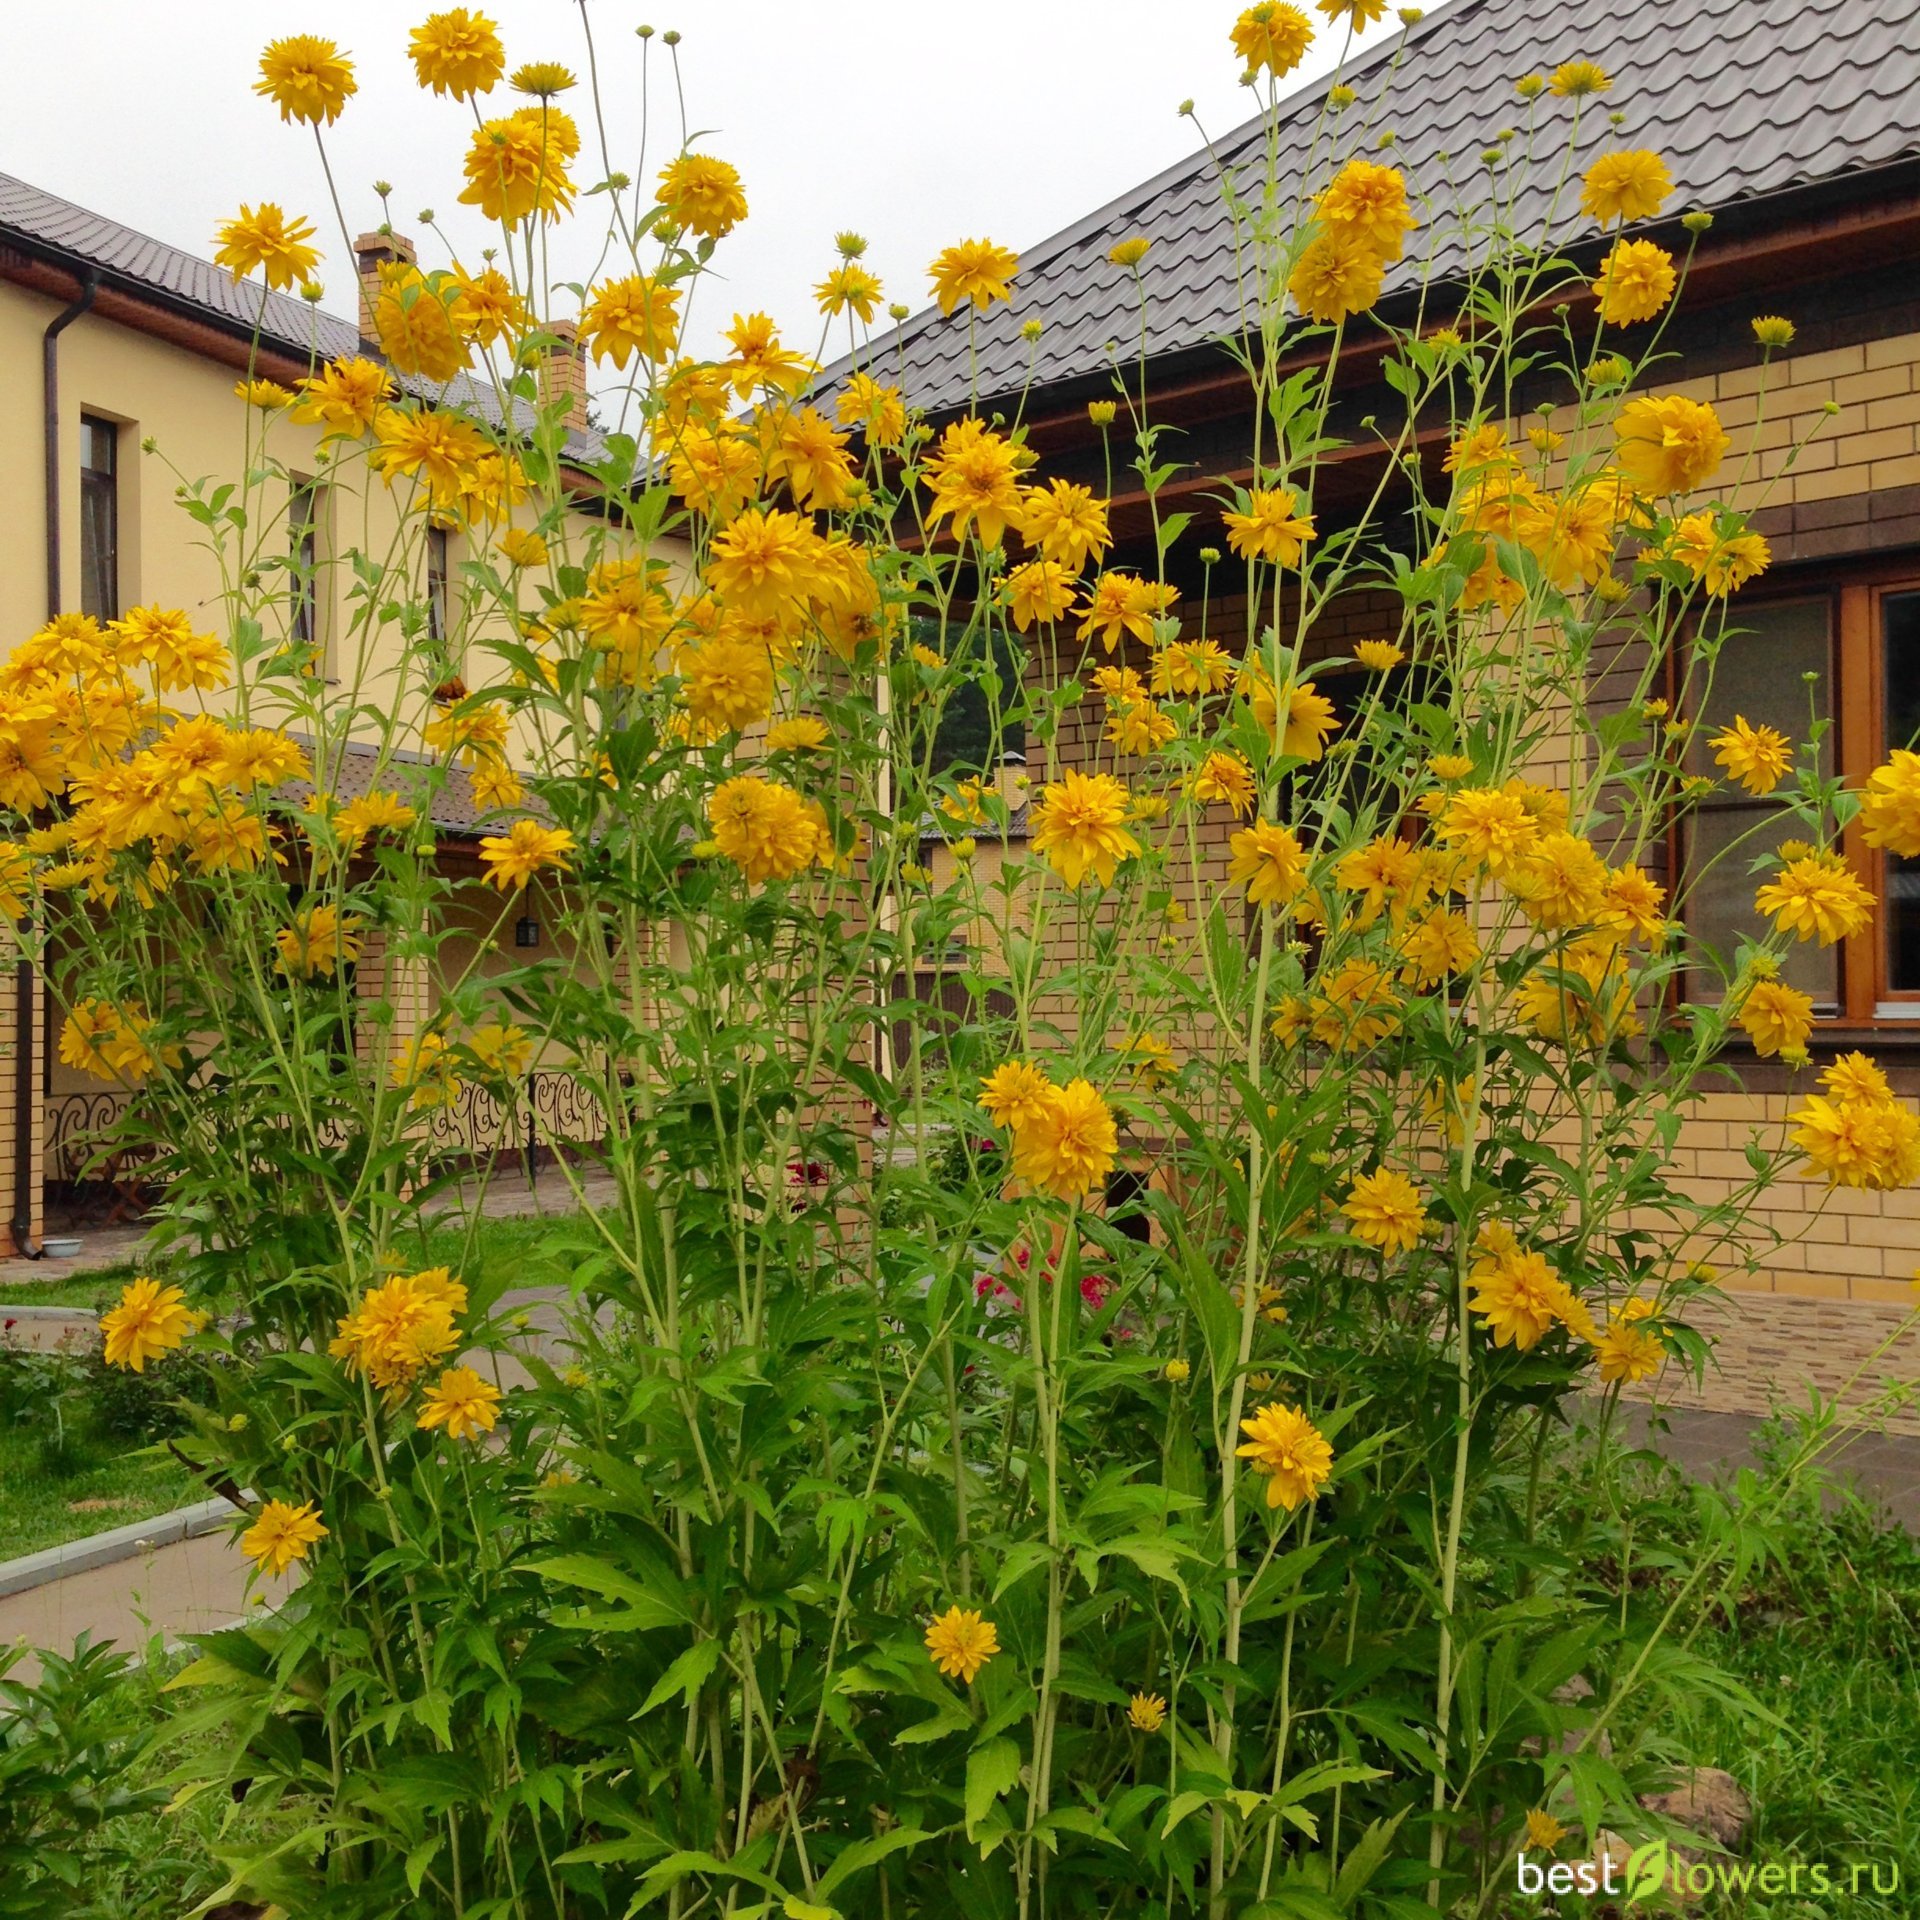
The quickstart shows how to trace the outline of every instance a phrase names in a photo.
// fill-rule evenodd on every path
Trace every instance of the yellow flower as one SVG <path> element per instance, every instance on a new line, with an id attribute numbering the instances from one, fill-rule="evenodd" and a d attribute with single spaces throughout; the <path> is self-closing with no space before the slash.
<path id="1" fill-rule="evenodd" d="M 982 1091 L 978 1103 L 996 1125 L 1014 1130 L 1039 1117 L 1054 1087 L 1042 1071 L 1023 1060 L 1016 1059 L 1000 1065 L 981 1081 Z"/>
<path id="2" fill-rule="evenodd" d="M 1176 1358 L 1168 1360 L 1163 1370 L 1164 1378 L 1170 1383 L 1176 1385 L 1184 1384 L 1191 1376 L 1191 1364 L 1183 1358 Z"/>
<path id="3" fill-rule="evenodd" d="M 301 34 L 274 40 L 264 49 L 258 66 L 262 76 L 253 89 L 277 104 L 283 121 L 297 120 L 317 125 L 333 123 L 342 112 L 346 99 L 358 90 L 351 64 L 330 39 Z"/>
<path id="4" fill-rule="evenodd" d="M 1473 924 L 1463 913 L 1436 909 L 1411 924 L 1400 946 L 1406 980 L 1418 988 L 1433 986 L 1451 974 L 1469 970 L 1479 958 L 1480 948 Z"/>
<path id="5" fill-rule="evenodd" d="M 690 722 L 690 738 L 697 744 L 710 743 L 766 717 L 771 709 L 773 690 L 773 661 L 762 643 L 722 632 L 687 650 L 680 664 L 682 683 L 680 699 Z"/>
<path id="6" fill-rule="evenodd" d="M 1649 150 L 1628 150 L 1600 155 L 1585 172 L 1580 201 L 1581 210 L 1604 225 L 1648 218 L 1657 214 L 1674 187 L 1663 157 Z"/>
<path id="7" fill-rule="evenodd" d="M 1298 898 L 1306 888 L 1306 860 L 1303 847 L 1290 828 L 1274 822 L 1259 821 L 1230 835 L 1228 881 L 1245 888 L 1250 904 L 1262 907 L 1283 907 Z"/>
<path id="8" fill-rule="evenodd" d="M 415 809 L 390 792 L 375 789 L 344 804 L 334 815 L 333 824 L 343 842 L 351 848 L 373 833 L 402 830 L 413 825 L 417 817 Z"/>
<path id="9" fill-rule="evenodd" d="M 1142 1032 L 1125 1038 L 1114 1049 L 1137 1079 L 1150 1081 L 1177 1071 L 1177 1060 L 1169 1041 L 1151 1032 Z"/>
<path id="10" fill-rule="evenodd" d="M 1610 91 L 1612 83 L 1607 73 L 1592 61 L 1578 60 L 1563 64 L 1554 71 L 1548 82 L 1549 90 L 1558 97 L 1580 98 Z"/>
<path id="11" fill-rule="evenodd" d="M 1595 1355 L 1601 1380 L 1608 1384 L 1631 1384 L 1656 1376 L 1666 1364 L 1667 1349 L 1656 1327 L 1648 1321 L 1645 1310 L 1652 1303 L 1634 1301 L 1614 1317 L 1595 1342 Z"/>
<path id="12" fill-rule="evenodd" d="M 513 72 L 509 79 L 509 85 L 518 92 L 545 101 L 571 89 L 578 84 L 575 74 L 561 62 L 525 62 Z"/>
<path id="13" fill-rule="evenodd" d="M 484 1069 L 499 1078 L 516 1080 L 523 1076 L 531 1063 L 533 1049 L 531 1038 L 515 1023 L 488 1022 L 474 1029 L 468 1037 L 467 1044 Z"/>
<path id="14" fill-rule="evenodd" d="M 332 978 L 338 966 L 356 961 L 360 951 L 359 933 L 364 923 L 352 916 L 341 916 L 335 906 L 326 903 L 296 910 L 292 925 L 276 932 L 277 971 L 303 978 L 321 977 Z"/>
<path id="15" fill-rule="evenodd" d="M 148 1360 L 157 1359 L 177 1347 L 203 1323 L 202 1316 L 186 1306 L 184 1292 L 177 1286 L 163 1284 L 142 1276 L 125 1286 L 117 1306 L 100 1316 L 100 1328 L 104 1341 L 103 1357 L 106 1365 L 142 1373 Z"/>
<path id="16" fill-rule="evenodd" d="M 830 318 L 846 311 L 852 311 L 864 325 L 872 325 L 883 291 L 882 283 L 872 272 L 855 261 L 849 261 L 832 270 L 815 288 L 816 302 L 822 314 Z"/>
<path id="17" fill-rule="evenodd" d="M 1609 873 L 1599 856 L 1584 838 L 1558 830 L 1540 836 L 1520 869 L 1508 881 L 1526 916 L 1536 925 L 1547 929 L 1562 930 L 1590 925 L 1599 919 L 1608 897 Z"/>
<path id="18" fill-rule="evenodd" d="M 1111 544 L 1106 502 L 1096 498 L 1089 487 L 1054 478 L 1045 489 L 1027 494 L 1019 527 L 1024 543 L 1039 548 L 1044 557 L 1077 574 L 1089 558 L 1098 558 Z"/>
<path id="19" fill-rule="evenodd" d="M 1920 857 L 1920 753 L 1896 748 L 1886 765 L 1875 770 L 1869 777 L 1862 799 L 1859 817 L 1866 843 L 1906 859 Z"/>
<path id="20" fill-rule="evenodd" d="M 543 827 L 535 820 L 524 818 L 513 822 L 505 835 L 482 837 L 481 856 L 488 869 L 486 880 L 503 891 L 524 888 L 535 873 L 550 868 L 566 868 L 575 846 L 574 836 L 567 829 Z"/>
<path id="21" fill-rule="evenodd" d="M 524 570 L 545 566 L 549 559 L 549 549 L 544 537 L 535 531 L 510 527 L 501 532 L 494 543 L 498 551 L 511 567 Z"/>
<path id="22" fill-rule="evenodd" d="M 1071 610 L 1075 591 L 1073 575 L 1055 560 L 1037 559 L 1012 568 L 1001 583 L 1001 592 L 1017 630 L 1025 633 L 1036 621 L 1053 625 Z"/>
<path id="23" fill-rule="evenodd" d="M 229 269 L 236 281 L 258 268 L 269 288 L 284 289 L 306 278 L 319 258 L 318 250 L 306 243 L 314 237 L 315 227 L 299 216 L 289 219 L 276 204 L 264 202 L 256 209 L 243 203 L 238 214 L 219 229 L 215 264 Z"/>
<path id="24" fill-rule="evenodd" d="M 459 1440 L 469 1435 L 490 1432 L 497 1423 L 502 1390 L 470 1368 L 461 1366 L 444 1370 L 437 1384 L 425 1393 L 416 1423 L 423 1431 L 444 1426 L 450 1439 Z"/>
<path id="25" fill-rule="evenodd" d="M 610 359 L 622 370 L 636 351 L 643 360 L 660 363 L 670 359 L 675 348 L 681 290 L 641 273 L 603 283 L 592 289 L 580 321 L 580 341 L 596 361 Z"/>
<path id="26" fill-rule="evenodd" d="M 1223 517 L 1232 551 L 1240 557 L 1297 566 L 1306 543 L 1315 538 L 1315 516 L 1297 514 L 1298 497 L 1293 489 L 1285 487 L 1251 492 L 1246 512 L 1228 512 Z"/>
<path id="27" fill-rule="evenodd" d="M 1674 527 L 1672 551 L 1711 595 L 1722 598 L 1766 570 L 1772 557 L 1767 539 L 1735 520 L 1729 523 L 1734 530 L 1725 533 L 1714 515 L 1703 512 L 1683 516 Z"/>
<path id="28" fill-rule="evenodd" d="M 1740 1008 L 1740 1025 L 1762 1060 L 1773 1054 L 1806 1054 L 1807 1036 L 1812 1034 L 1812 997 L 1766 978 L 1749 988 Z"/>
<path id="29" fill-rule="evenodd" d="M 1232 683 L 1235 671 L 1233 660 L 1218 643 L 1207 640 L 1174 641 L 1156 651 L 1152 671 L 1152 689 L 1157 694 L 1195 695 L 1222 691 Z"/>
<path id="30" fill-rule="evenodd" d="M 1552 1851 L 1565 1839 L 1567 1830 L 1561 1822 L 1544 1810 L 1530 1809 L 1526 1815 L 1525 1826 L 1527 1844 L 1542 1851 Z"/>
<path id="31" fill-rule="evenodd" d="M 1375 306 L 1380 296 L 1385 268 L 1381 255 L 1359 242 L 1332 232 L 1323 232 L 1304 249 L 1289 279 L 1288 290 L 1304 317 L 1330 326 Z"/>
<path id="32" fill-rule="evenodd" d="M 330 362 L 317 374 L 300 381 L 300 395 L 291 417 L 299 423 L 322 425 L 331 433 L 354 435 L 370 430 L 394 389 L 386 367 L 364 357 Z"/>
<path id="33" fill-rule="evenodd" d="M 812 715 L 801 715 L 777 722 L 769 728 L 765 742 L 766 751 L 770 754 L 785 752 L 808 753 L 821 750 L 829 743 L 829 732 L 824 722 Z"/>
<path id="34" fill-rule="evenodd" d="M 1451 785 L 1470 777 L 1474 770 L 1471 758 L 1463 755 L 1439 754 L 1431 757 L 1427 763 L 1427 770 L 1438 780 Z"/>
<path id="35" fill-rule="evenodd" d="M 979 1612 L 953 1606 L 930 1622 L 925 1634 L 925 1646 L 938 1671 L 949 1677 L 961 1677 L 969 1686 L 991 1658 L 1001 1651 L 994 1623 L 984 1619 Z"/>
<path id="36" fill-rule="evenodd" d="M 1671 255 L 1653 242 L 1643 240 L 1617 241 L 1602 262 L 1592 284 L 1602 319 L 1609 325 L 1633 324 L 1651 320 L 1670 302 L 1678 280 Z"/>
<path id="37" fill-rule="evenodd" d="M 814 364 L 806 357 L 782 346 L 773 319 L 762 312 L 746 315 L 737 314 L 724 334 L 731 350 L 724 366 L 736 393 L 744 399 L 760 387 L 782 393 L 796 393 L 809 379 Z"/>
<path id="38" fill-rule="evenodd" d="M 1016 253 L 987 240 L 969 240 L 945 248 L 929 266 L 934 295 L 942 313 L 950 315 L 962 301 L 970 301 L 977 310 L 984 311 L 993 300 L 1011 300 L 1011 284 L 1020 261 Z"/>
<path id="39" fill-rule="evenodd" d="M 1282 77 L 1297 67 L 1314 38 L 1311 24 L 1305 13 L 1281 0 L 1261 0 L 1241 13 L 1230 32 L 1233 49 L 1246 68 Z"/>
<path id="40" fill-rule="evenodd" d="M 1806 1156 L 1806 1172 L 1823 1175 L 1830 1184 L 1879 1191 L 1894 1191 L 1920 1180 L 1920 1117 L 1892 1098 L 1837 1099 L 1815 1096 L 1788 1117 L 1794 1143 Z"/>
<path id="41" fill-rule="evenodd" d="M 1017 482 L 1021 466 L 1014 444 L 970 416 L 947 426 L 935 453 L 925 462 L 924 477 L 935 495 L 929 511 L 929 520 L 949 519 L 955 540 L 963 539 L 970 525 L 975 526 L 983 546 L 999 546 L 1009 525 L 1021 528 L 1026 497 Z"/>
<path id="42" fill-rule="evenodd" d="M 241 398 L 251 406 L 270 412 L 279 410 L 291 405 L 295 397 L 291 390 L 271 380 L 255 379 L 238 381 L 234 389 L 235 396 Z"/>
<path id="43" fill-rule="evenodd" d="M 465 163 L 466 186 L 459 197 L 461 203 L 477 206 L 487 219 L 513 226 L 537 213 L 545 219 L 554 219 L 571 207 L 574 189 L 565 169 L 579 150 L 579 132 L 568 115 L 554 108 L 528 107 L 483 123 L 475 132 Z"/>
<path id="44" fill-rule="evenodd" d="M 1249 1459 L 1257 1470 L 1268 1476 L 1266 1503 L 1269 1508 L 1285 1507 L 1288 1513 L 1314 1498 L 1330 1476 L 1333 1457 L 1332 1447 L 1301 1409 L 1276 1402 L 1266 1404 L 1240 1423 L 1247 1442 L 1236 1449 L 1238 1457 Z"/>
<path id="45" fill-rule="evenodd" d="M 1013 1130 L 1012 1172 L 1031 1186 L 1062 1199 L 1075 1200 L 1101 1188 L 1117 1157 L 1117 1129 L 1113 1116 L 1098 1091 L 1085 1078 L 1076 1078 L 1062 1088 L 1049 1087 L 1035 1111 Z"/>
<path id="46" fill-rule="evenodd" d="M 242 1535 L 239 1544 L 242 1552 L 255 1562 L 257 1569 L 273 1578 L 283 1575 L 292 1564 L 307 1559 L 310 1548 L 328 1535 L 328 1529 L 322 1524 L 317 1507 L 311 1501 L 297 1506 L 271 1498 L 258 1509 L 253 1525 Z"/>
<path id="47" fill-rule="evenodd" d="M 1641 395 L 1626 402 L 1615 422 L 1617 463 L 1643 493 L 1662 496 L 1691 491 L 1715 474 L 1730 443 L 1710 405 L 1680 396 Z"/>
<path id="48" fill-rule="evenodd" d="M 790 878 L 815 864 L 821 853 L 820 823 L 793 788 L 752 775 L 741 775 L 718 786 L 708 802 L 707 817 L 720 852 L 752 883 Z"/>
<path id="49" fill-rule="evenodd" d="M 1250 813 L 1257 797 L 1252 768 L 1242 755 L 1231 751 L 1214 751 L 1205 757 L 1188 782 L 1189 793 L 1204 805 L 1219 802 L 1227 805 L 1236 819 Z"/>
<path id="50" fill-rule="evenodd" d="M 1354 1179 L 1342 1207 L 1354 1237 L 1388 1255 L 1413 1250 L 1429 1220 L 1419 1188 L 1398 1171 L 1381 1167 Z"/>
<path id="51" fill-rule="evenodd" d="M 466 1309 L 468 1291 L 443 1268 L 398 1275 L 363 1293 L 352 1311 L 341 1318 L 328 1352 L 383 1391 L 408 1385 L 426 1367 L 457 1348 L 461 1340 L 455 1318 Z"/>
<path id="52" fill-rule="evenodd" d="M 1522 1249 L 1508 1228 L 1497 1225 L 1483 1227 L 1470 1277 L 1473 1311 L 1480 1317 L 1497 1346 L 1512 1345 L 1523 1351 L 1531 1350 L 1557 1323 L 1573 1330 L 1591 1318 L 1563 1280 L 1538 1252 Z"/>
<path id="53" fill-rule="evenodd" d="M 1788 861 L 1773 880 L 1762 886 L 1756 894 L 1756 911 L 1773 919 L 1777 929 L 1804 941 L 1817 938 L 1821 945 L 1830 945 L 1865 931 L 1872 923 L 1874 898 L 1837 853 L 1818 851 Z"/>
<path id="54" fill-rule="evenodd" d="M 897 448 L 904 438 L 906 421 L 904 397 L 898 388 L 875 380 L 872 375 L 863 372 L 852 375 L 835 402 L 835 417 L 841 426 L 862 428 L 872 443 L 884 448 Z"/>
<path id="55" fill-rule="evenodd" d="M 1111 263 L 1127 269 L 1135 267 L 1143 260 L 1152 243 L 1146 237 L 1134 236 L 1117 243 L 1109 249 L 1108 258 Z"/>
<path id="56" fill-rule="evenodd" d="M 1354 157 L 1346 163 L 1318 199 L 1318 210 L 1328 235 L 1339 249 L 1350 247 L 1385 264 L 1397 260 L 1404 250 L 1405 234 L 1416 225 L 1407 202 L 1404 178 L 1398 169 Z"/>
<path id="57" fill-rule="evenodd" d="M 1177 736 L 1178 730 L 1175 720 L 1150 699 L 1110 701 L 1105 737 L 1122 751 L 1138 756 L 1156 753 Z M 1128 816 L 1133 819 L 1141 818 L 1137 801 Z"/>
<path id="58" fill-rule="evenodd" d="M 1783 349 L 1791 345 L 1796 335 L 1794 323 L 1785 317 L 1776 315 L 1755 316 L 1751 323 L 1753 337 L 1758 344 L 1770 349 Z"/>
<path id="59" fill-rule="evenodd" d="M 1378 21 L 1384 16 L 1387 0 L 1317 0 L 1318 10 L 1330 19 L 1348 18 L 1354 30 L 1362 29 Z"/>
<path id="60" fill-rule="evenodd" d="M 660 173 L 656 199 L 675 226 L 714 240 L 722 237 L 747 217 L 748 207 L 739 172 L 725 160 L 689 152 L 678 157 Z"/>
<path id="61" fill-rule="evenodd" d="M 1117 412 L 1117 403 L 1110 400 L 1097 400 L 1088 402 L 1087 412 L 1090 423 L 1103 429 L 1114 424 Z"/>
<path id="62" fill-rule="evenodd" d="M 485 443 L 477 428 L 459 416 L 431 408 L 391 407 L 383 409 L 375 422 L 378 442 L 371 461 L 389 487 L 398 479 L 417 476 L 423 484 L 428 501 L 437 507 L 448 508 L 457 503 L 476 462 L 485 451 Z"/>
<path id="63" fill-rule="evenodd" d="M 62 1026 L 58 1052 L 62 1062 L 104 1079 L 139 1079 L 161 1064 L 177 1065 L 181 1057 L 178 1047 L 167 1046 L 156 1053 L 142 1037 L 154 1024 L 139 1007 L 130 1003 L 121 1005 L 95 998 L 85 998 L 75 1003 Z"/>
<path id="64" fill-rule="evenodd" d="M 490 91 L 505 71 L 505 53 L 492 19 L 458 6 L 432 15 L 410 35 L 409 52 L 420 87 L 461 100 Z"/>
<path id="65" fill-rule="evenodd" d="M 1539 831 L 1537 822 L 1518 796 L 1504 789 L 1461 789 L 1450 796 L 1437 824 L 1438 836 L 1476 868 L 1483 868 L 1499 880 L 1517 873 L 1535 846 Z"/>
<path id="66" fill-rule="evenodd" d="M 1370 671 L 1384 673 L 1400 666 L 1406 657 L 1401 648 L 1389 641 L 1374 639 L 1356 642 L 1352 653 L 1357 663 Z"/>
<path id="67" fill-rule="evenodd" d="M 1520 1013 L 1541 1038 L 1570 1046 L 1584 1044 L 1599 1048 L 1642 1031 L 1633 1007 L 1634 986 L 1617 945 L 1597 937 L 1572 944 L 1548 964 L 1529 973 L 1521 982 L 1518 999 Z"/>
<path id="68" fill-rule="evenodd" d="M 1786 735 L 1769 726 L 1753 727 L 1739 714 L 1729 726 L 1710 741 L 1717 763 L 1749 793 L 1757 796 L 1772 792 L 1791 765 L 1792 747 Z"/>
<path id="69" fill-rule="evenodd" d="M 1138 1731 L 1149 1734 L 1159 1731 L 1166 1721 L 1166 1702 L 1163 1696 L 1148 1692 L 1136 1692 L 1130 1698 L 1128 1710 L 1129 1723 Z"/>
<path id="70" fill-rule="evenodd" d="M 1103 886 L 1112 885 L 1119 864 L 1142 852 L 1139 841 L 1124 827 L 1129 796 L 1121 782 L 1107 774 L 1086 775 L 1067 768 L 1060 783 L 1045 786 L 1033 812 L 1032 848 L 1045 856 L 1069 887 L 1079 887 L 1091 872 Z"/>

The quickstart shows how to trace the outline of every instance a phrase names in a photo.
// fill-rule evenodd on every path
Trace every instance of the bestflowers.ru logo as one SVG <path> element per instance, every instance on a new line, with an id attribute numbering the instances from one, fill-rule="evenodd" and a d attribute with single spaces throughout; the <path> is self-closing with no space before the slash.
<path id="1" fill-rule="evenodd" d="M 1687 1859 L 1675 1854 L 1664 1840 L 1655 1840 L 1636 1849 L 1623 1864 L 1608 1855 L 1576 1862 L 1530 1859 L 1523 1850 L 1517 1858 L 1517 1883 L 1520 1894 L 1605 1895 L 1635 1905 L 1665 1895 L 1677 1901 L 1697 1900 L 1711 1893 L 1827 1897 L 1838 1893 L 1890 1895 L 1900 1890 L 1900 1867 L 1895 1861 L 1740 1861 L 1725 1857 Z"/>

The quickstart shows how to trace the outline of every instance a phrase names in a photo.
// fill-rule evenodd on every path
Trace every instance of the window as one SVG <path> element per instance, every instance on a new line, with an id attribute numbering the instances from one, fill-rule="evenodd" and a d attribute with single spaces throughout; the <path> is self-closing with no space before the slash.
<path id="1" fill-rule="evenodd" d="M 295 646 L 309 650 L 308 672 L 325 670 L 325 643 L 320 596 L 321 528 L 326 502 L 325 488 L 312 478 L 294 478 L 289 509 L 289 563 L 291 575 L 289 637 Z"/>
<path id="2" fill-rule="evenodd" d="M 430 639 L 444 648 L 450 631 L 448 593 L 449 556 L 449 534 L 446 528 L 429 525 L 426 534 L 426 581 L 428 634 Z"/>
<path id="3" fill-rule="evenodd" d="M 80 543 L 82 612 L 104 622 L 120 615 L 119 588 L 118 425 L 92 416 L 82 415 L 80 439 Z"/>
<path id="4" fill-rule="evenodd" d="M 1833 589 L 1736 600 L 1710 694 L 1693 710 L 1692 770 L 1716 775 L 1708 741 L 1738 713 L 1755 725 L 1772 725 L 1802 744 L 1813 720 L 1834 719 L 1824 747 L 1822 773 L 1838 772 L 1856 790 L 1894 748 L 1920 745 L 1920 571 L 1864 570 Z M 1817 1016 L 1849 1027 L 1920 1022 L 1920 863 L 1867 848 L 1856 828 L 1846 836 L 1845 855 L 1882 904 L 1869 931 L 1832 948 L 1796 942 L 1783 959 L 1786 982 L 1813 997 Z M 1741 938 L 1765 930 L 1752 902 L 1759 880 L 1750 870 L 1755 859 L 1801 831 L 1774 796 L 1752 797 L 1722 781 L 1720 790 L 1694 814 L 1684 829 L 1684 870 L 1694 876 L 1684 904 L 1690 931 L 1729 961 Z M 1690 983 L 1702 997 L 1719 991 L 1708 975 Z"/>

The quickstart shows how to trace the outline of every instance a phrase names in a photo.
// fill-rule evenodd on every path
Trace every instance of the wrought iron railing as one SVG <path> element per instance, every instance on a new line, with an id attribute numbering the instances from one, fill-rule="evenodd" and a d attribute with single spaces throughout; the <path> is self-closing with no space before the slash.
<path id="1" fill-rule="evenodd" d="M 454 1156 L 518 1155 L 531 1167 L 538 1153 L 597 1145 L 607 1137 L 607 1113 L 595 1093 L 570 1072 L 539 1069 L 524 1076 L 509 1101 L 479 1082 L 465 1081 L 453 1103 L 423 1111 L 416 1122 L 436 1153 Z M 127 1115 L 134 1096 L 121 1089 L 52 1096 L 45 1101 L 44 1177 L 51 1186 L 72 1187 L 96 1181 L 118 1185 L 134 1175 L 153 1149 L 111 1149 L 111 1136 Z M 336 1145 L 344 1140 L 344 1128 L 337 1128 Z"/>

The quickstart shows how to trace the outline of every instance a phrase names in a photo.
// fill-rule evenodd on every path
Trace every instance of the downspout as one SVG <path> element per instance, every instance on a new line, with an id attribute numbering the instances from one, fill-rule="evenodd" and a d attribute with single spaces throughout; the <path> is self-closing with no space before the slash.
<path id="1" fill-rule="evenodd" d="M 16 970 L 14 1207 L 10 1226 L 16 1253 L 29 1259 L 44 1258 L 44 1247 L 32 1244 L 31 1188 L 39 1175 L 34 1163 L 32 1122 L 39 1078 L 34 1010 L 34 964 L 24 953 Z M 91 267 L 83 273 L 77 295 L 48 325 L 43 334 L 43 414 L 47 615 L 50 621 L 61 612 L 62 580 L 58 338 L 65 329 L 89 310 L 97 294 L 98 276 Z"/>

